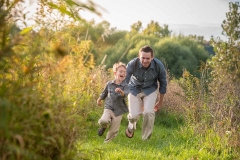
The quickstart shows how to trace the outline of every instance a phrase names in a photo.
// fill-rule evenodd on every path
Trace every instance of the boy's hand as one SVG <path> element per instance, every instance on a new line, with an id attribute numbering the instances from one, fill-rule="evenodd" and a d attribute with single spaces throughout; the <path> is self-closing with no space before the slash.
<path id="1" fill-rule="evenodd" d="M 97 105 L 100 106 L 102 105 L 101 99 L 99 97 L 97 100 Z"/>
<path id="2" fill-rule="evenodd" d="M 119 93 L 123 92 L 120 88 L 117 88 L 116 87 L 115 92 L 119 92 Z"/>
<path id="3" fill-rule="evenodd" d="M 123 98 L 124 95 L 124 91 L 119 88 L 116 88 L 115 91 L 116 92 L 120 93 Z"/>

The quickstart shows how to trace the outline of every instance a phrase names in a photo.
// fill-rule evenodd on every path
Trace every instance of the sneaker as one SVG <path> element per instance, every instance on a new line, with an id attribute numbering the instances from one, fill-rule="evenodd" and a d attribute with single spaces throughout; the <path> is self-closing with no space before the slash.
<path id="1" fill-rule="evenodd" d="M 107 128 L 99 128 L 98 131 L 98 135 L 101 136 L 103 135 L 106 129 Z"/>

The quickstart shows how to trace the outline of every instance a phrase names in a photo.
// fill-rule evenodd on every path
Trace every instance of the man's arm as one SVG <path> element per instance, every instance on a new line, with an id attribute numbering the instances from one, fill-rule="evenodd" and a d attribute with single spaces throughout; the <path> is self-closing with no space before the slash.
<path id="1" fill-rule="evenodd" d="M 159 84 L 159 90 L 160 94 L 165 94 L 167 89 L 167 84 L 166 71 L 163 65 L 159 67 L 162 69 L 160 69 L 160 73 L 158 78 Z"/>
<path id="2" fill-rule="evenodd" d="M 155 111 L 159 111 L 161 108 L 163 103 L 163 99 L 167 89 L 167 77 L 165 68 L 162 62 L 160 61 L 158 61 L 158 64 L 160 69 L 158 78 L 159 84 L 158 83 L 159 87 L 159 92 L 158 96 L 157 100 L 158 99 L 154 108 Z"/>
<path id="3" fill-rule="evenodd" d="M 128 63 L 126 68 L 127 70 L 127 74 L 125 80 L 127 84 L 128 84 L 133 73 L 134 69 L 134 67 L 135 59 L 132 60 Z"/>

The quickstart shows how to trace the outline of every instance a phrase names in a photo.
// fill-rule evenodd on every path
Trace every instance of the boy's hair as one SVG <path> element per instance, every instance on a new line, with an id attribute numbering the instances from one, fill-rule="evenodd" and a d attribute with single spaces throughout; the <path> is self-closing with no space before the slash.
<path id="1" fill-rule="evenodd" d="M 122 66 L 126 69 L 126 65 L 124 63 L 120 62 L 116 63 L 113 65 L 113 72 L 117 72 L 118 68 Z"/>

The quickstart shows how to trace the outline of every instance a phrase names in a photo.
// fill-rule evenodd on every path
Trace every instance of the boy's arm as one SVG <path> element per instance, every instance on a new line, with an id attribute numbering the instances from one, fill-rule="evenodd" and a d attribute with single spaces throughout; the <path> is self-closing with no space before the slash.
<path id="1" fill-rule="evenodd" d="M 97 103 L 100 107 L 102 105 L 101 101 L 105 99 L 107 97 L 108 93 L 108 83 L 107 83 L 103 91 L 100 95 L 98 99 L 97 98 Z"/>

